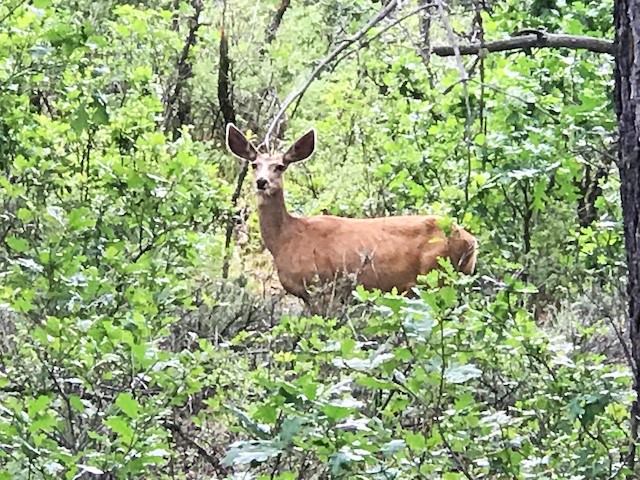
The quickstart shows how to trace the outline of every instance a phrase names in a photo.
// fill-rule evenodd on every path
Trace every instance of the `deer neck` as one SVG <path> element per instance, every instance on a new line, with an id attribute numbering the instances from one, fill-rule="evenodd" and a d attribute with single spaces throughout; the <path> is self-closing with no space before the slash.
<path id="1" fill-rule="evenodd" d="M 258 197 L 258 209 L 261 234 L 264 244 L 269 251 L 275 256 L 281 243 L 281 237 L 287 226 L 294 218 L 287 212 L 283 191 L 279 190 L 272 195 Z"/>

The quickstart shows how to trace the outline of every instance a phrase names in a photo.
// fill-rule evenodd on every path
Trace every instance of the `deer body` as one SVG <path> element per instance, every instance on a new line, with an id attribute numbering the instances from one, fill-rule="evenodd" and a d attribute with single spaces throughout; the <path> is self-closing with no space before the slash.
<path id="1" fill-rule="evenodd" d="M 439 257 L 449 258 L 454 266 L 463 273 L 472 274 L 475 267 L 477 242 L 473 236 L 460 227 L 453 227 L 449 237 L 438 225 L 438 216 L 399 216 L 364 219 L 356 219 L 326 215 L 307 217 L 295 217 L 288 213 L 285 204 L 281 177 L 288 164 L 309 157 L 315 144 L 315 135 L 313 131 L 304 136 L 284 155 L 260 155 L 233 125 L 227 127 L 227 144 L 232 153 L 251 162 L 256 172 L 256 184 L 258 191 L 258 209 L 261 233 L 265 245 L 273 257 L 280 281 L 286 291 L 309 302 L 309 286 L 333 281 L 345 274 L 354 277 L 355 281 L 368 289 L 405 292 L 415 285 L 418 275 L 425 274 L 437 267 Z"/>

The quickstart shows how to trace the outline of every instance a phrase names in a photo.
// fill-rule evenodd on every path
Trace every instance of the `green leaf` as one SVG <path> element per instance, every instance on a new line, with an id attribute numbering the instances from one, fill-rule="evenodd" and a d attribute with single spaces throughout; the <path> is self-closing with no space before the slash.
<path id="1" fill-rule="evenodd" d="M 27 402 L 27 409 L 29 417 L 33 418 L 40 413 L 46 409 L 52 401 L 51 397 L 44 395 L 40 395 L 38 398 L 32 399 Z"/>
<path id="2" fill-rule="evenodd" d="M 248 431 L 258 437 L 264 439 L 269 439 L 269 431 L 267 427 L 259 424 L 252 420 L 246 413 L 241 410 L 227 404 L 226 408 L 236 415 L 243 427 Z"/>
<path id="3" fill-rule="evenodd" d="M 450 286 L 445 286 L 438 291 L 440 297 L 444 301 L 445 307 L 451 307 L 455 305 L 457 294 L 456 290 Z"/>
<path id="4" fill-rule="evenodd" d="M 274 406 L 270 404 L 265 404 L 267 405 L 262 405 L 255 410 L 254 417 L 257 419 L 268 424 L 272 424 L 276 422 L 278 415 L 278 409 Z"/>
<path id="5" fill-rule="evenodd" d="M 283 421 L 279 435 L 280 440 L 285 444 L 289 444 L 292 440 L 295 435 L 300 431 L 302 426 L 304 422 L 304 419 L 300 417 L 291 417 L 293 418 L 288 418 Z"/>
<path id="6" fill-rule="evenodd" d="M 383 454 L 388 455 L 392 455 L 405 448 L 405 444 L 404 440 L 399 439 L 395 439 L 388 442 L 382 445 L 381 450 Z"/>
<path id="7" fill-rule="evenodd" d="M 394 354 L 386 352 L 388 353 L 375 353 L 371 358 L 367 359 L 356 358 L 344 359 L 339 357 L 333 360 L 333 365 L 343 368 L 347 367 L 348 368 L 360 371 L 369 371 L 374 369 L 386 362 L 394 358 Z"/>
<path id="8" fill-rule="evenodd" d="M 21 221 L 26 223 L 30 221 L 34 218 L 33 214 L 30 209 L 24 208 L 19 208 L 17 212 L 17 216 Z"/>
<path id="9" fill-rule="evenodd" d="M 69 401 L 71 405 L 76 411 L 80 412 L 84 412 L 85 408 L 84 404 L 83 404 L 81 399 L 78 395 L 72 394 L 70 395 L 69 396 Z"/>
<path id="10" fill-rule="evenodd" d="M 116 399 L 115 404 L 128 416 L 133 419 L 137 418 L 139 415 L 139 408 L 140 406 L 136 399 L 134 399 L 130 393 L 124 392 L 125 393 L 120 393 Z"/>
<path id="11" fill-rule="evenodd" d="M 424 450 L 426 446 L 426 440 L 423 434 L 419 433 L 409 432 L 405 435 L 405 441 L 408 447 L 416 452 L 420 452 Z"/>
<path id="12" fill-rule="evenodd" d="M 347 398 L 345 399 L 340 399 L 332 400 L 330 403 L 326 404 L 322 407 L 322 411 L 330 418 L 335 421 L 344 419 L 348 416 L 355 410 L 361 407 L 362 403 L 352 398 Z"/>
<path id="13" fill-rule="evenodd" d="M 51 431 L 57 426 L 58 422 L 54 416 L 50 414 L 46 414 L 32 421 L 29 425 L 29 430 L 31 433 L 35 433 L 39 431 Z"/>
<path id="14" fill-rule="evenodd" d="M 439 217 L 435 224 L 442 230 L 447 237 L 451 234 L 453 226 L 454 223 L 452 218 L 447 216 Z"/>
<path id="15" fill-rule="evenodd" d="M 280 445 L 274 441 L 264 440 L 262 441 L 237 441 L 232 444 L 222 460 L 222 464 L 226 466 L 249 464 L 255 462 L 262 463 L 276 456 L 282 452 Z"/>
<path id="16" fill-rule="evenodd" d="M 514 291 L 518 293 L 522 293 L 533 294 L 538 293 L 539 290 L 534 285 L 530 284 L 523 284 L 525 283 L 518 282 L 514 287 Z"/>
<path id="17" fill-rule="evenodd" d="M 433 312 L 431 308 L 426 302 L 419 300 L 407 300 L 407 306 L 403 310 L 405 317 L 403 323 L 408 336 L 423 339 L 427 339 L 431 333 L 434 325 Z"/>
<path id="18" fill-rule="evenodd" d="M 76 110 L 70 123 L 71 128 L 77 133 L 79 134 L 85 130 L 88 126 L 88 122 L 89 118 L 85 108 L 84 104 L 81 104 Z"/>
<path id="19" fill-rule="evenodd" d="M 127 444 L 131 442 L 134 434 L 133 430 L 128 424 L 124 418 L 117 416 L 110 416 L 104 421 L 105 425 L 111 429 L 115 433 L 119 436 L 123 443 Z"/>
<path id="20" fill-rule="evenodd" d="M 447 472 L 443 474 L 442 479 L 443 480 L 462 480 L 465 478 L 463 474 L 454 472 Z"/>
<path id="21" fill-rule="evenodd" d="M 85 207 L 76 208 L 69 211 L 68 216 L 69 227 L 74 230 L 78 230 L 93 227 L 95 224 L 95 220 L 92 215 L 91 211 Z"/>
<path id="22" fill-rule="evenodd" d="M 107 109 L 107 102 L 105 97 L 101 93 L 94 96 L 92 105 L 94 109 L 92 117 L 92 122 L 97 125 L 105 125 L 109 123 L 109 115 Z"/>
<path id="23" fill-rule="evenodd" d="M 397 389 L 397 385 L 390 381 L 380 380 L 374 377 L 368 376 L 360 376 L 356 381 L 357 384 L 368 388 L 383 390 L 393 390 Z"/>
<path id="24" fill-rule="evenodd" d="M 13 236 L 9 236 L 5 238 L 5 241 L 10 248 L 15 251 L 21 253 L 27 251 L 29 247 L 29 243 L 25 239 Z"/>

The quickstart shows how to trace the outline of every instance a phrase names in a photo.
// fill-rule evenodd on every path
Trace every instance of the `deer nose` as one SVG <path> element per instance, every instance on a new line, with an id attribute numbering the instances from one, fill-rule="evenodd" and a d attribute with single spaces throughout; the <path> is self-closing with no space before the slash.
<path id="1" fill-rule="evenodd" d="M 268 183 L 266 179 L 262 178 L 260 178 L 256 180 L 256 185 L 259 190 L 265 190 L 267 186 Z"/>

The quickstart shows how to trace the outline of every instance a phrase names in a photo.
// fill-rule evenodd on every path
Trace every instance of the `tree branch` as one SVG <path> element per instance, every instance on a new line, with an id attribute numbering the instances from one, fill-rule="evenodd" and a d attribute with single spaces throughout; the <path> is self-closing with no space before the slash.
<path id="1" fill-rule="evenodd" d="M 224 121 L 223 128 L 229 123 L 236 123 L 236 113 L 232 101 L 230 75 L 230 60 L 228 50 L 228 42 L 224 27 L 222 25 L 220 32 L 221 36 L 220 40 L 219 55 L 218 84 L 218 100 Z"/>
<path id="2" fill-rule="evenodd" d="M 236 112 L 233 103 L 231 91 L 230 70 L 231 61 L 229 57 L 228 42 L 225 30 L 226 1 L 223 8 L 219 57 L 218 82 L 218 99 L 223 118 L 223 129 L 229 123 L 236 123 Z M 231 200 L 232 209 L 233 213 L 228 218 L 225 232 L 224 257 L 222 269 L 222 276 L 224 279 L 228 278 L 231 258 L 231 241 L 234 229 L 235 221 L 237 214 L 237 205 L 248 168 L 248 162 L 243 162 Z"/>
<path id="3" fill-rule="evenodd" d="M 200 15 L 202 14 L 204 7 L 202 0 L 192 0 L 191 4 L 194 10 L 193 16 L 189 20 L 190 24 L 186 39 L 179 57 L 176 63 L 176 79 L 172 89 L 165 100 L 165 105 L 163 127 L 164 132 L 172 130 L 175 132 L 182 124 L 173 125 L 176 117 L 182 90 L 187 82 L 193 75 L 191 63 L 189 59 L 190 52 L 197 42 L 197 33 L 202 24 L 200 21 Z"/>
<path id="4" fill-rule="evenodd" d="M 0 19 L 0 25 L 1 25 L 8 19 L 22 6 L 27 3 L 27 0 L 19 0 L 16 4 L 9 7 L 8 10 L 5 15 L 1 18 Z"/>
<path id="5" fill-rule="evenodd" d="M 603 53 L 615 55 L 614 46 L 613 42 L 608 40 L 585 36 L 576 36 L 560 34 L 552 34 L 541 31 L 534 31 L 534 33 L 527 33 L 523 35 L 517 35 L 507 39 L 487 42 L 483 45 L 479 43 L 475 43 L 467 45 L 461 45 L 457 47 L 460 55 L 467 55 L 478 54 L 481 50 L 485 50 L 489 52 L 496 52 L 514 50 L 528 48 L 558 48 L 581 49 L 597 53 Z M 434 46 L 431 51 L 441 57 L 453 56 L 456 54 L 454 46 Z"/>
<path id="6" fill-rule="evenodd" d="M 391 0 L 385 5 L 383 9 L 362 28 L 351 37 L 342 42 L 326 57 L 318 64 L 304 83 L 287 97 L 270 123 L 266 133 L 263 145 L 269 146 L 271 134 L 281 118 L 294 101 L 303 95 L 311 84 L 327 66 L 345 50 L 358 41 L 372 28 L 386 17 L 397 7 L 398 0 Z"/>
<path id="7" fill-rule="evenodd" d="M 265 43 L 268 44 L 272 43 L 275 38 L 278 29 L 282 21 L 284 15 L 286 11 L 290 5 L 290 0 L 282 0 L 278 8 L 275 13 L 269 26 L 266 31 L 265 39 Z"/>
<path id="8" fill-rule="evenodd" d="M 164 426 L 179 437 L 190 446 L 196 450 L 200 456 L 212 466 L 218 475 L 225 476 L 227 475 L 228 471 L 221 463 L 202 446 L 198 443 L 187 433 L 182 430 L 178 424 L 168 421 L 163 424 L 164 425 Z"/>

